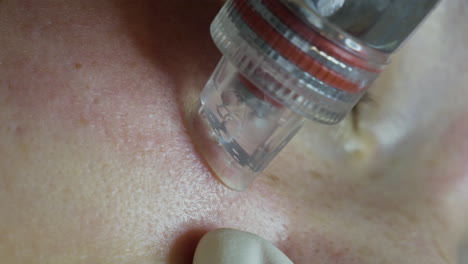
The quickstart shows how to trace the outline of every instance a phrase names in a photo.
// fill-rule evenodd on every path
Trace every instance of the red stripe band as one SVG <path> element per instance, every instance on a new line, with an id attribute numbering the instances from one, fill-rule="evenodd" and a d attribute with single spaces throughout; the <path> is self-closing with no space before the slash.
<path id="1" fill-rule="evenodd" d="M 285 6 L 277 0 L 262 0 L 262 1 L 274 15 L 280 19 L 283 23 L 296 32 L 303 38 L 310 43 L 316 46 L 320 50 L 337 59 L 350 65 L 372 72 L 381 72 L 381 70 L 370 67 L 364 59 L 358 57 L 344 49 L 338 46 L 331 41 L 320 35 L 301 20 Z"/>
<path id="2" fill-rule="evenodd" d="M 361 87 L 357 84 L 350 81 L 340 74 L 330 69 L 321 63 L 311 57 L 306 53 L 301 50 L 284 37 L 278 32 L 266 21 L 249 5 L 247 0 L 231 0 L 242 18 L 256 34 L 288 60 L 293 63 L 306 72 L 323 82 L 338 89 L 353 93 L 358 92 L 365 88 Z M 337 49 L 345 52 L 354 58 L 354 61 L 360 60 L 353 55 L 341 49 L 331 42 L 322 37 L 313 31 L 314 37 L 309 37 L 308 42 L 311 39 L 320 43 L 322 48 L 327 47 L 331 50 Z M 274 0 L 266 0 L 272 3 L 278 3 Z M 271 12 L 279 10 L 271 10 Z M 331 51 L 331 55 L 335 55 Z M 280 7 L 285 9 L 287 7 Z M 296 21 L 294 24 L 298 25 Z"/>

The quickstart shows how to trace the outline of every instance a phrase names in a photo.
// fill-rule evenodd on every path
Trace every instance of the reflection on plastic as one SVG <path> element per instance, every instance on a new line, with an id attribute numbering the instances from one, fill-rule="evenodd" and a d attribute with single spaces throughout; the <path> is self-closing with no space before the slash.
<path id="1" fill-rule="evenodd" d="M 227 0 L 211 25 L 211 34 L 215 43 L 224 56 L 202 92 L 199 116 L 199 149 L 215 174 L 229 187 L 235 190 L 244 190 L 299 130 L 305 118 L 326 124 L 336 124 L 346 116 L 361 98 L 389 61 L 389 56 L 409 35 L 435 5 L 438 0 L 423 0 L 421 9 L 412 1 L 337 1 L 273 0 Z M 418 7 L 419 12 L 414 12 L 407 7 Z M 372 13 L 376 16 L 358 16 Z M 388 21 L 398 22 L 398 27 Z"/>
<path id="2" fill-rule="evenodd" d="M 205 156 L 209 156 L 207 161 L 220 179 L 229 187 L 235 190 L 243 190 L 248 187 L 258 173 L 262 171 L 273 158 L 297 132 L 303 123 L 303 118 L 289 109 L 269 98 L 259 90 L 238 72 L 236 68 L 223 58 L 202 93 L 201 98 L 202 104 L 200 113 L 204 120 L 206 132 L 211 133 L 213 142 L 217 147 L 208 151 L 209 147 L 204 147 Z"/>

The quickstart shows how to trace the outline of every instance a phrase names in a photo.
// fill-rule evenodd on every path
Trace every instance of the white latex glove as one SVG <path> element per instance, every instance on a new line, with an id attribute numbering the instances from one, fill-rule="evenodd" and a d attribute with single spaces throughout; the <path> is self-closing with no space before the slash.
<path id="1" fill-rule="evenodd" d="M 254 234 L 232 229 L 217 229 L 206 234 L 200 241 L 196 250 L 193 262 L 195 264 L 236 264 L 240 263 L 245 264 L 291 264 L 293 263 L 287 256 L 271 243 L 264 239 Z"/>

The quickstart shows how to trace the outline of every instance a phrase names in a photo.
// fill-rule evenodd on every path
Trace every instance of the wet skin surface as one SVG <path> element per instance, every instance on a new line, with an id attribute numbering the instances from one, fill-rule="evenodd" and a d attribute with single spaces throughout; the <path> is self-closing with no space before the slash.
<path id="1" fill-rule="evenodd" d="M 371 91 L 372 101 L 360 104 L 357 111 L 339 126 L 329 127 L 309 123 L 275 160 L 249 191 L 239 193 L 228 190 L 211 175 L 194 148 L 188 118 L 194 109 L 198 94 L 220 57 L 209 37 L 208 26 L 222 3 L 206 0 L 195 3 L 184 1 L 3 1 L 0 5 L 0 255 L 6 263 L 190 263 L 194 247 L 200 236 L 208 230 L 220 227 L 236 228 L 255 233 L 275 243 L 296 263 L 454 263 L 459 240 L 466 229 L 468 182 L 467 178 L 468 140 L 467 74 L 468 10 L 466 1 L 445 1 L 403 50 L 399 53 Z"/>

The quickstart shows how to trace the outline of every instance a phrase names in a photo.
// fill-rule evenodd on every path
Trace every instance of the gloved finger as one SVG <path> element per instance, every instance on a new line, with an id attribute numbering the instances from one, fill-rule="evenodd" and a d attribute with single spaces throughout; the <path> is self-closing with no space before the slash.
<path id="1" fill-rule="evenodd" d="M 195 264 L 236 264 L 240 263 L 245 264 L 291 264 L 293 263 L 287 256 L 271 243 L 264 239 L 254 234 L 232 229 L 217 229 L 206 234 L 200 241 L 196 250 L 193 262 Z"/>

